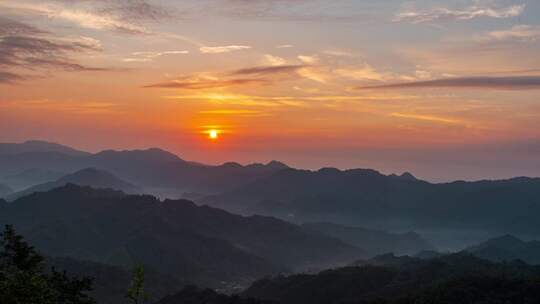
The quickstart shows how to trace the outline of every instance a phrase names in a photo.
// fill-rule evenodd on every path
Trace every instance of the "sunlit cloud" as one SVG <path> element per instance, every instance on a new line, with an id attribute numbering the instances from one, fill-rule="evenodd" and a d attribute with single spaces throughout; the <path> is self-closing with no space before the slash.
<path id="1" fill-rule="evenodd" d="M 200 47 L 200 49 L 201 53 L 208 54 L 214 54 L 227 53 L 237 51 L 250 49 L 252 48 L 251 46 L 241 45 L 229 45 L 227 46 L 206 46 Z"/>
<path id="2" fill-rule="evenodd" d="M 265 54 L 263 58 L 264 58 L 264 62 L 269 65 L 276 66 L 284 65 L 288 62 L 285 59 L 280 57 L 271 55 L 269 54 Z"/>
<path id="3" fill-rule="evenodd" d="M 268 84 L 268 80 L 256 79 L 230 79 L 226 80 L 206 79 L 182 79 L 180 80 L 175 80 L 161 83 L 153 84 L 145 86 L 145 88 L 159 88 L 180 89 L 195 90 L 206 89 L 225 88 L 237 86 L 247 86 Z"/>
<path id="4" fill-rule="evenodd" d="M 411 119 L 425 121 L 442 123 L 451 124 L 463 124 L 464 122 L 460 120 L 456 119 L 440 117 L 439 116 L 427 115 L 416 114 L 400 113 L 394 112 L 396 113 L 391 113 L 390 116 L 394 117 Z"/>
<path id="5" fill-rule="evenodd" d="M 298 58 L 301 61 L 306 64 L 312 65 L 317 63 L 320 60 L 315 56 L 303 55 L 299 55 Z"/>
<path id="6" fill-rule="evenodd" d="M 339 50 L 325 50 L 323 53 L 326 55 L 338 57 L 350 57 L 354 56 L 351 52 Z"/>
<path id="7" fill-rule="evenodd" d="M 389 75 L 377 71 L 371 66 L 366 63 L 363 67 L 357 68 L 341 68 L 334 71 L 339 76 L 355 80 L 368 80 L 383 81 L 389 79 Z"/>
<path id="8" fill-rule="evenodd" d="M 279 45 L 275 47 L 279 49 L 288 48 L 293 48 L 294 46 L 290 44 L 285 44 L 283 45 Z"/>
<path id="9" fill-rule="evenodd" d="M 477 39 L 481 42 L 500 41 L 536 41 L 540 36 L 540 26 L 516 25 L 509 29 L 505 30 L 492 31 L 483 36 L 482 36 Z"/>
<path id="10" fill-rule="evenodd" d="M 21 3 L 6 2 L 0 3 L 0 7 L 22 11 L 28 14 L 38 15 L 53 19 L 63 20 L 74 23 L 84 28 L 99 30 L 112 30 L 125 33 L 134 34 L 148 34 L 151 32 L 144 27 L 121 19 L 113 15 L 101 14 L 87 10 L 69 8 L 58 5 L 27 3 Z"/>
<path id="11" fill-rule="evenodd" d="M 299 68 L 298 73 L 303 77 L 309 79 L 316 82 L 324 84 L 328 82 L 328 78 L 329 78 L 327 74 L 314 68 L 308 67 L 304 67 L 300 69 Z"/>
<path id="12" fill-rule="evenodd" d="M 126 62 L 150 62 L 159 57 L 167 55 L 180 55 L 189 54 L 189 51 L 185 50 L 177 50 L 175 51 L 160 51 L 162 52 L 155 51 L 135 52 L 131 53 L 132 57 L 124 58 L 123 61 Z"/>
<path id="13" fill-rule="evenodd" d="M 415 24 L 442 21 L 448 21 L 469 20 L 480 17 L 499 18 L 498 19 L 515 17 L 521 15 L 525 9 L 525 4 L 520 5 L 514 5 L 506 7 L 486 7 L 474 6 L 460 10 L 455 10 L 441 7 L 425 11 L 410 11 L 402 12 L 396 15 L 393 20 L 395 22 L 406 22 Z"/>
<path id="14" fill-rule="evenodd" d="M 15 100 L 1 103 L 1 107 L 15 109 L 39 110 L 43 110 L 67 112 L 75 114 L 94 114 L 117 113 L 121 111 L 118 104 L 107 102 L 81 101 L 71 102 L 54 101 L 47 99 L 35 99 L 33 100 Z"/>
<path id="15" fill-rule="evenodd" d="M 261 111 L 257 110 L 239 109 L 221 109 L 217 110 L 209 110 L 199 111 L 199 114 L 208 115 L 229 115 L 237 117 L 253 117 L 270 116 L 270 113 L 268 113 Z"/>

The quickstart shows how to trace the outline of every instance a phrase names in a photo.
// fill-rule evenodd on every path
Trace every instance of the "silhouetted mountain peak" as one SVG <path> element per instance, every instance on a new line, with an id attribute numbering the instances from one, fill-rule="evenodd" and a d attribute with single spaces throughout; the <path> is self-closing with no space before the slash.
<path id="1" fill-rule="evenodd" d="M 96 188 L 108 188 L 122 191 L 126 193 L 140 193 L 141 189 L 134 185 L 118 178 L 114 175 L 106 171 L 100 170 L 93 168 L 86 168 L 64 176 L 53 182 L 49 182 L 30 187 L 24 190 L 12 194 L 6 197 L 9 200 L 14 200 L 35 192 L 45 192 L 55 188 L 61 187 L 67 184 L 75 185 L 88 186 Z"/>
<path id="2" fill-rule="evenodd" d="M 414 175 L 408 172 L 404 172 L 401 176 L 400 174 L 400 178 L 408 180 L 416 181 L 417 179 Z"/>
<path id="3" fill-rule="evenodd" d="M 168 162 L 171 161 L 184 161 L 176 155 L 168 151 L 157 148 L 148 148 L 150 149 L 138 150 L 124 150 L 120 151 L 114 150 L 105 150 L 95 154 L 95 158 L 110 158 L 119 159 L 127 161 L 147 160 Z"/>
<path id="4" fill-rule="evenodd" d="M 354 176 L 371 177 L 386 177 L 378 171 L 377 170 L 361 168 L 357 168 L 355 169 L 351 169 L 343 171 L 346 174 L 350 176 Z"/>
<path id="5" fill-rule="evenodd" d="M 50 194 L 54 196 L 58 195 L 61 196 L 75 196 L 99 198 L 107 198 L 116 197 L 114 198 L 124 197 L 126 194 L 121 191 L 117 190 L 109 189 L 96 189 L 89 186 L 83 186 L 72 183 L 66 183 L 65 185 L 51 190 L 44 194 Z M 43 193 L 35 193 L 33 195 L 39 196 Z"/>
<path id="6" fill-rule="evenodd" d="M 114 175 L 108 172 L 103 170 L 99 170 L 95 168 L 86 168 L 65 176 L 59 179 L 56 183 L 71 183 L 80 185 L 91 186 L 101 188 L 111 188 L 128 192 L 138 192 L 138 187 L 120 179 Z"/>
<path id="7" fill-rule="evenodd" d="M 485 243 L 490 244 L 495 244 L 503 246 L 512 246 L 512 247 L 521 245 L 525 243 L 525 242 L 518 238 L 512 235 L 508 234 L 502 236 L 490 239 Z"/>
<path id="8" fill-rule="evenodd" d="M 244 167 L 240 164 L 236 162 L 227 162 L 222 164 L 222 167 L 229 168 L 241 168 Z"/>
<path id="9" fill-rule="evenodd" d="M 289 168 L 289 166 L 282 162 L 274 160 L 272 160 L 266 164 L 266 166 L 275 169 L 284 169 Z"/>
<path id="10" fill-rule="evenodd" d="M 502 236 L 490 239 L 475 246 L 470 247 L 465 250 L 477 256 L 494 261 L 507 261 L 522 260 L 526 263 L 536 265 L 540 264 L 540 241 L 524 241 L 512 235 L 507 235 Z"/>
<path id="11" fill-rule="evenodd" d="M 342 172 L 339 169 L 331 167 L 323 167 L 325 168 L 321 168 L 316 172 L 323 174 L 329 175 L 334 174 L 338 174 Z"/>
<path id="12" fill-rule="evenodd" d="M 0 143 L 0 154 L 8 154 L 31 153 L 56 152 L 72 156 L 85 156 L 90 155 L 90 153 L 77 150 L 73 148 L 63 145 L 55 143 L 39 140 L 30 140 L 22 143 Z"/>
<path id="13" fill-rule="evenodd" d="M 101 175 L 104 175 L 111 176 L 113 175 L 105 171 L 96 169 L 97 168 L 86 168 L 73 173 L 68 175 L 60 179 L 68 179 L 68 177 L 73 177 L 77 176 L 86 177 L 86 176 L 93 177 L 97 177 Z"/>
<path id="14" fill-rule="evenodd" d="M 166 199 L 161 203 L 164 205 L 171 205 L 176 207 L 177 208 L 196 208 L 198 207 L 193 201 L 185 199 L 178 199 L 176 200 Z"/>

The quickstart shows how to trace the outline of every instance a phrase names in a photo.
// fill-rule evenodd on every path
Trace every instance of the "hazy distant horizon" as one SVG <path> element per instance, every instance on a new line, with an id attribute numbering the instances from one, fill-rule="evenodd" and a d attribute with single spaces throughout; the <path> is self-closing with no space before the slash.
<path id="1" fill-rule="evenodd" d="M 79 150 L 92 153 L 96 153 L 106 150 L 141 150 L 153 148 L 158 148 L 173 153 L 184 160 L 211 165 L 219 165 L 229 162 L 234 162 L 244 165 L 255 163 L 261 163 L 265 164 L 273 160 L 282 162 L 293 168 L 311 170 L 317 170 L 330 167 L 342 170 L 353 169 L 373 169 L 387 175 L 409 172 L 419 179 L 437 183 L 463 180 L 468 181 L 503 179 L 519 177 L 539 177 L 540 165 L 535 166 L 530 164 L 540 164 L 540 154 L 535 153 L 535 149 L 517 144 L 505 146 L 506 151 L 497 146 L 460 147 L 450 150 L 433 150 L 429 151 L 407 150 L 369 150 L 311 151 L 309 155 L 305 155 L 300 150 L 296 153 L 284 153 L 269 151 L 240 151 L 223 156 L 201 158 L 195 150 L 170 147 L 157 144 L 94 146 L 78 144 L 41 138 L 28 138 L 17 140 L 8 140 L 0 139 L 0 143 L 21 143 L 35 140 L 60 144 Z M 468 149 L 476 153 L 459 158 Z M 501 163 L 502 155 L 511 158 L 506 162 Z M 492 153 L 491 158 L 482 153 Z M 540 144 L 533 148 L 540 149 Z M 520 158 L 514 157 L 522 153 Z M 452 163 L 444 163 L 445 159 Z M 406 159 L 399 159 L 405 155 Z M 363 155 L 365 159 L 358 159 Z"/>

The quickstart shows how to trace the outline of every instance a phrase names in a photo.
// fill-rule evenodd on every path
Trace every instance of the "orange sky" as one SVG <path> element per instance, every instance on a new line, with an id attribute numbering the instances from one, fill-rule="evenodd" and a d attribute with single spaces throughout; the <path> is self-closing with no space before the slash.
<path id="1" fill-rule="evenodd" d="M 412 1 L 373 4 L 363 1 L 340 1 L 333 5 L 320 1 L 261 1 L 206 0 L 201 2 L 151 1 L 119 1 L 116 5 L 107 1 L 7 1 L 0 2 L 0 52 L 0 141 L 39 139 L 54 141 L 91 151 L 113 148 L 124 149 L 158 146 L 172 151 L 189 160 L 213 163 L 235 160 L 243 163 L 278 159 L 297 166 L 315 168 L 323 166 L 370 167 L 390 173 L 408 170 L 420 176 L 436 180 L 469 179 L 538 174 L 540 167 L 540 136 L 540 43 L 539 4 L 533 1 Z M 219 139 L 208 140 L 209 129 L 219 130 Z"/>

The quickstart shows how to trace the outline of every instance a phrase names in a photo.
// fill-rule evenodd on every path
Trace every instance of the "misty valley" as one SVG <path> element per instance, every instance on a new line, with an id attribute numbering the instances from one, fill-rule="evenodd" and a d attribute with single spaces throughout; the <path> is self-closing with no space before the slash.
<path id="1" fill-rule="evenodd" d="M 278 161 L 262 164 L 241 165 L 236 163 L 209 165 L 187 161 L 161 149 L 88 152 L 49 142 L 31 141 L 17 144 L 0 144 L 0 222 L 4 227 L 0 260 L 0 298 L 2 303 L 13 303 L 13 288 L 44 293 L 50 289 L 56 298 L 47 303 L 152 303 L 160 304 L 277 303 L 290 304 L 343 303 L 537 303 L 540 299 L 540 237 L 540 179 L 523 177 L 505 180 L 488 180 L 472 182 L 432 183 L 418 179 L 411 173 L 385 175 L 370 169 L 339 170 L 330 167 L 314 171 L 296 169 Z"/>

